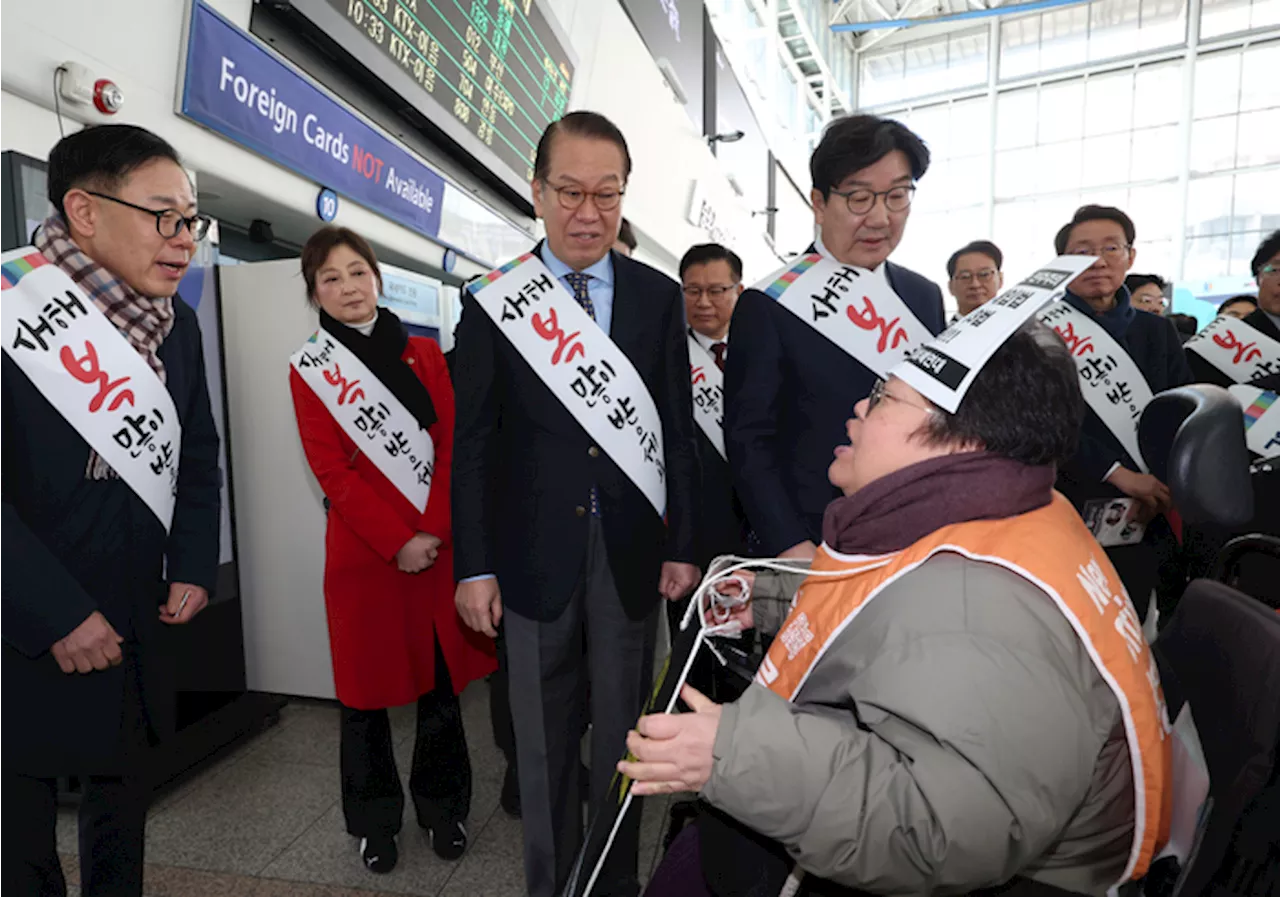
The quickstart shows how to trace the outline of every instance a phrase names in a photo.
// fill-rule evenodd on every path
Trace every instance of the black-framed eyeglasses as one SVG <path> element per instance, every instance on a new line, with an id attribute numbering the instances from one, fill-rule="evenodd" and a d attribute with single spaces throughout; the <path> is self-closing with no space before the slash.
<path id="1" fill-rule="evenodd" d="M 994 269 L 986 268 L 976 272 L 962 271 L 955 274 L 953 278 L 956 282 L 967 284 L 975 279 L 984 284 L 990 283 L 995 277 L 997 273 Z"/>
<path id="2" fill-rule="evenodd" d="M 875 191 L 859 188 L 846 192 L 831 190 L 832 194 L 843 197 L 851 214 L 864 215 L 870 212 L 874 207 L 878 198 L 883 197 L 886 209 L 891 212 L 901 212 L 910 207 L 916 187 L 912 185 L 903 185 L 884 191 Z"/>
<path id="3" fill-rule="evenodd" d="M 693 286 L 681 288 L 686 298 L 695 301 L 705 295 L 714 302 L 722 299 L 736 289 L 738 283 L 727 285 L 714 285 L 704 288 Z"/>
<path id="4" fill-rule="evenodd" d="M 867 397 L 868 405 L 867 410 L 868 414 L 886 398 L 931 414 L 935 413 L 936 409 L 932 406 L 928 407 L 916 404 L 893 395 L 887 392 L 887 381 L 883 379 L 878 379 Z"/>
<path id="5" fill-rule="evenodd" d="M 144 207 L 113 196 L 93 191 L 85 191 L 90 195 L 111 201 L 155 217 L 157 233 L 168 240 L 179 235 L 184 227 L 189 230 L 195 243 L 203 240 L 212 224 L 212 219 L 205 215 L 184 216 L 176 210 L 171 208 L 157 210 Z"/>
<path id="6" fill-rule="evenodd" d="M 543 184 L 556 193 L 560 206 L 567 211 L 574 211 L 581 207 L 588 198 L 592 200 L 597 210 L 606 212 L 617 209 L 626 190 L 618 189 L 595 191 L 586 191 L 574 186 L 555 186 L 544 179 Z"/>

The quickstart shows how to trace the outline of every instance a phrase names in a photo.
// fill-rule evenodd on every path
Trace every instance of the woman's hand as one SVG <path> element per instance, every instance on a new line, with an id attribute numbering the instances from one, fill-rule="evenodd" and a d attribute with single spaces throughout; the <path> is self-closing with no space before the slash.
<path id="1" fill-rule="evenodd" d="M 397 565 L 402 572 L 414 574 L 421 572 L 433 565 L 437 557 L 441 540 L 433 535 L 419 532 L 414 535 L 397 553 L 396 557 Z"/>
<path id="2" fill-rule="evenodd" d="M 635 730 L 628 734 L 627 746 L 635 761 L 622 760 L 617 767 L 618 771 L 636 781 L 632 791 L 638 796 L 684 791 L 699 792 L 710 778 L 714 762 L 713 748 L 722 712 L 721 706 L 686 684 L 680 695 L 692 712 L 680 714 L 661 714 L 642 717 Z"/>

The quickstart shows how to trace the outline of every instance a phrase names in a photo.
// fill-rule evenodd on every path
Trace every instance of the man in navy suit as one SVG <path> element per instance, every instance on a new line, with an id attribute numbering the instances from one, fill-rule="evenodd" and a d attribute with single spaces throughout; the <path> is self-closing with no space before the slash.
<path id="1" fill-rule="evenodd" d="M 764 555 L 811 558 L 820 539 L 824 508 L 839 493 L 826 479 L 834 446 L 845 440 L 845 422 L 854 415 L 854 405 L 872 390 L 877 374 L 764 293 L 753 289 L 742 294 L 732 319 L 725 375 L 725 444 L 738 493 Z M 945 327 L 941 291 L 935 283 L 887 260 L 902 238 L 916 184 L 928 167 L 930 153 L 920 138 L 899 122 L 858 114 L 834 121 L 827 129 L 811 159 L 812 201 L 820 236 L 809 250 L 881 276 L 925 327 L 935 335 Z"/>
<path id="2" fill-rule="evenodd" d="M 469 627 L 492 636 L 503 625 L 517 760 L 527 892 L 531 897 L 553 897 L 563 889 L 584 836 L 578 755 L 584 721 L 592 723 L 590 786 L 592 806 L 601 806 L 648 691 L 661 596 L 673 600 L 685 596 L 701 578 L 695 562 L 697 468 L 687 340 L 679 285 L 660 272 L 613 252 L 631 160 L 621 131 L 598 113 L 578 111 L 550 125 L 537 146 L 532 192 L 536 214 L 545 221 L 547 240 L 534 249 L 540 259 L 634 367 L 657 408 L 665 453 L 666 519 L 661 518 L 643 492 L 576 419 L 469 293 L 456 335 L 455 384 L 457 409 L 452 490 L 456 606 Z M 639 807 L 628 813 L 593 893 L 605 897 L 637 897 Z"/>

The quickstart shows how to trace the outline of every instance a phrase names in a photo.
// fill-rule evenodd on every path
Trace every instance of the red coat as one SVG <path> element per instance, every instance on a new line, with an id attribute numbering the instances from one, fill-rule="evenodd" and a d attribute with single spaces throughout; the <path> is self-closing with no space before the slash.
<path id="1" fill-rule="evenodd" d="M 453 391 L 443 355 L 434 341 L 411 336 L 402 358 L 411 365 L 429 392 L 439 420 L 428 429 L 435 445 L 435 469 L 426 511 L 421 515 L 355 445 L 296 371 L 291 369 L 290 382 L 301 439 L 310 465 L 330 503 L 327 526 L 324 589 L 337 696 L 345 706 L 365 710 L 409 704 L 435 687 L 434 640 L 439 639 L 455 692 L 497 668 L 492 640 L 465 627 L 455 610 L 452 559 L 450 480 L 455 412 Z M 420 574 L 405 574 L 398 569 L 394 556 L 420 530 L 444 540 L 435 563 Z"/>

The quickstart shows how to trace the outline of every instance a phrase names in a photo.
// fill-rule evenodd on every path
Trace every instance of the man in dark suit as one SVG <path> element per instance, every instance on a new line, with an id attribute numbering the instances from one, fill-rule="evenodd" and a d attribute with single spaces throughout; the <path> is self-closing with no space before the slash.
<path id="1" fill-rule="evenodd" d="M 696 584 L 694 495 L 698 492 L 687 342 L 679 288 L 671 278 L 609 250 L 618 233 L 622 199 L 631 165 L 624 137 L 612 123 L 596 113 L 574 112 L 550 126 L 538 142 L 532 191 L 536 213 L 545 220 L 547 237 L 534 251 L 635 367 L 659 411 L 665 455 L 666 522 L 627 474 L 592 438 L 469 294 L 457 333 L 455 368 L 458 411 L 453 479 L 454 556 L 458 611 L 472 628 L 492 635 L 501 620 L 505 632 L 524 830 L 526 885 L 530 897 L 553 897 L 566 882 L 583 836 L 577 757 L 588 689 L 592 732 L 590 787 L 592 804 L 601 804 L 648 690 L 642 672 L 651 667 L 660 598 L 679 599 Z M 593 894 L 637 895 L 638 806 L 630 812 Z"/>
<path id="2" fill-rule="evenodd" d="M 1055 250 L 1060 254 L 1097 256 L 1095 264 L 1073 281 L 1064 300 L 1078 312 L 1093 319 L 1129 354 L 1154 394 L 1191 382 L 1192 377 L 1177 331 L 1170 320 L 1132 307 L 1125 278 L 1134 262 L 1136 233 L 1133 221 L 1122 210 L 1109 206 L 1083 205 L 1055 237 Z M 1108 553 L 1141 617 L 1145 618 L 1153 589 L 1168 597 L 1179 593 L 1175 537 L 1163 514 L 1172 508 L 1170 489 L 1153 475 L 1141 472 L 1118 438 L 1092 409 L 1088 411 L 1082 426 L 1079 446 L 1074 457 L 1059 470 L 1058 489 L 1080 509 L 1090 500 L 1128 497 L 1138 501 L 1147 527 L 1143 543 L 1107 548 Z"/>
<path id="3" fill-rule="evenodd" d="M 166 627 L 187 623 L 205 607 L 216 576 L 219 548 L 218 439 L 210 408 L 199 328 L 194 311 L 174 294 L 209 220 L 196 214 L 196 196 L 172 146 L 148 131 L 127 125 L 88 127 L 61 140 L 49 156 L 48 195 L 57 208 L 35 238 L 42 256 L 71 278 L 125 342 L 96 344 L 104 366 L 136 350 L 162 378 L 101 378 L 103 392 L 133 379 L 133 391 L 115 392 L 115 406 L 137 398 L 136 419 L 164 434 L 146 400 L 168 392 L 181 427 L 174 506 L 168 522 L 100 454 L 113 438 L 62 413 L 21 366 L 11 334 L 6 334 L 3 370 L 3 637 L 4 819 L 3 894 L 66 895 L 55 843 L 57 777 L 80 777 L 85 786 L 79 813 L 80 888 L 83 895 L 142 895 L 144 826 L 150 795 L 147 748 L 174 726 L 174 694 Z M 75 344 L 69 330 L 63 359 Z"/>
<path id="4" fill-rule="evenodd" d="M 1258 286 L 1255 308 L 1246 315 L 1235 315 L 1261 333 L 1280 342 L 1280 229 L 1273 232 L 1260 243 L 1251 263 L 1251 269 Z M 1225 387 L 1232 385 L 1233 379 L 1194 351 L 1187 351 L 1187 358 L 1196 382 L 1206 382 Z M 1273 390 L 1280 390 L 1280 370 L 1263 374 L 1251 380 L 1250 385 Z M 1237 297 L 1228 302 L 1242 305 L 1253 297 Z M 1223 303 L 1218 313 L 1225 314 L 1228 303 Z"/>
<path id="5" fill-rule="evenodd" d="M 811 558 L 821 537 L 822 516 L 827 504 L 839 494 L 826 478 L 833 448 L 845 439 L 845 422 L 854 415 L 854 405 L 869 393 L 877 378 L 872 369 L 814 330 L 810 325 L 762 292 L 752 289 L 742 295 L 734 312 L 725 375 L 725 438 L 729 464 L 749 521 L 764 555 Z M 812 199 L 820 237 L 810 249 L 848 265 L 867 269 L 885 281 L 931 334 L 944 328 L 943 300 L 937 284 L 887 260 L 902 238 L 915 185 L 928 168 L 929 153 L 922 140 L 900 123 L 864 114 L 842 118 L 830 124 L 811 159 Z"/>

